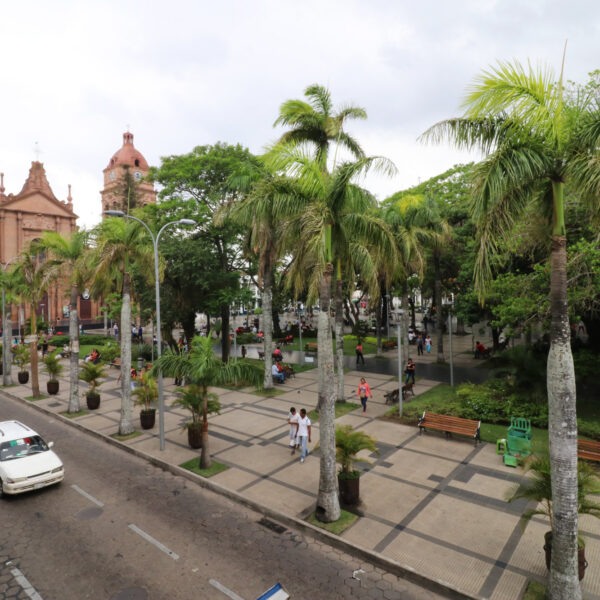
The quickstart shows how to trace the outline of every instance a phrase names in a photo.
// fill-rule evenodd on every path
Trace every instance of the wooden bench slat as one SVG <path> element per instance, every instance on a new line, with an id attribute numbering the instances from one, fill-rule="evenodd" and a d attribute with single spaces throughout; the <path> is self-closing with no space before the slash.
<path id="1" fill-rule="evenodd" d="M 476 442 L 480 440 L 480 421 L 445 415 L 441 415 L 433 413 L 429 413 L 425 411 L 419 420 L 418 425 L 421 433 L 426 428 L 443 431 L 447 434 L 454 433 L 474 438 Z"/>
<path id="2" fill-rule="evenodd" d="M 584 440 L 578 439 L 578 457 L 583 458 L 589 460 L 600 461 L 600 442 L 596 441 L 588 440 Z"/>

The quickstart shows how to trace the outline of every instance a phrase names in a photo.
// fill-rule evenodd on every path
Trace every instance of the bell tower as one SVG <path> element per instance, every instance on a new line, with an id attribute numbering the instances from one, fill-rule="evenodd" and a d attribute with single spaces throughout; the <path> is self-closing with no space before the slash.
<path id="1" fill-rule="evenodd" d="M 101 191 L 102 203 L 102 211 L 111 210 L 123 210 L 129 190 L 132 189 L 135 196 L 136 205 L 141 206 L 151 203 L 155 203 L 157 195 L 153 183 L 143 179 L 149 174 L 149 167 L 145 158 L 134 146 L 132 133 L 128 131 L 123 134 L 123 145 L 112 157 L 103 172 L 104 176 L 104 187 Z"/>

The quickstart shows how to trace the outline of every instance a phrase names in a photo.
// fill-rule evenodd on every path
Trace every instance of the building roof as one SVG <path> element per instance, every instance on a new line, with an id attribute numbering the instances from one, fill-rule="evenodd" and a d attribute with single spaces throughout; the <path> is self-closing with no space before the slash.
<path id="1" fill-rule="evenodd" d="M 29 175 L 17 197 L 21 197 L 34 192 L 40 192 L 49 198 L 58 201 L 53 192 L 47 179 L 45 171 L 42 163 L 37 161 L 33 161 L 29 173 Z"/>
<path id="2" fill-rule="evenodd" d="M 128 131 L 123 134 L 123 145 L 112 157 L 109 162 L 107 169 L 120 165 L 126 165 L 134 168 L 138 167 L 145 170 L 149 169 L 148 163 L 141 153 L 134 147 L 133 140 L 133 134 Z"/>

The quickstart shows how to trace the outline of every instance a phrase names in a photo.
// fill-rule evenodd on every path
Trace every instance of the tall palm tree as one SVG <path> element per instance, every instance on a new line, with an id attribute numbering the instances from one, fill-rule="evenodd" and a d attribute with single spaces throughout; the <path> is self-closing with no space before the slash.
<path id="1" fill-rule="evenodd" d="M 547 377 L 552 494 L 554 504 L 553 547 L 548 596 L 553 600 L 577 600 L 581 598 L 577 562 L 577 434 L 575 378 L 571 351 L 567 301 L 566 260 L 567 256 L 564 199 L 565 184 L 569 184 L 583 192 L 597 213 L 600 152 L 600 112 L 594 89 L 581 87 L 572 94 L 565 94 L 562 71 L 558 80 L 548 67 L 526 67 L 516 63 L 501 63 L 480 75 L 469 90 L 464 103 L 465 112 L 463 116 L 438 123 L 424 134 L 424 139 L 435 141 L 449 139 L 462 148 L 480 148 L 486 156 L 474 169 L 472 213 L 479 227 L 478 236 L 479 249 L 475 274 L 475 282 L 483 299 L 492 275 L 493 257 L 501 240 L 509 236 L 513 227 L 531 206 L 535 206 L 540 214 L 547 217 L 551 275 L 550 291 L 551 309 L 550 349 L 547 366 Z"/>
<path id="2" fill-rule="evenodd" d="M 89 282 L 91 274 L 85 259 L 88 254 L 88 244 L 89 233 L 83 229 L 66 236 L 53 232 L 45 232 L 41 239 L 41 244 L 56 260 L 62 264 L 64 273 L 68 279 L 70 286 L 69 332 L 71 353 L 70 358 L 70 390 L 68 412 L 73 413 L 80 411 L 79 396 L 79 323 L 77 307 L 79 294 Z"/>
<path id="3" fill-rule="evenodd" d="M 44 297 L 49 287 L 57 278 L 60 274 L 60 265 L 54 260 L 47 259 L 45 250 L 38 240 L 34 240 L 24 248 L 20 254 L 20 258 L 15 270 L 21 279 L 21 295 L 30 305 L 31 327 L 30 355 L 31 359 L 32 397 L 40 398 L 38 361 L 37 308 Z"/>
<path id="4" fill-rule="evenodd" d="M 195 336 L 192 341 L 189 354 L 181 353 L 169 349 L 160 358 L 155 361 L 151 373 L 155 374 L 159 372 L 179 379 L 183 379 L 199 388 L 203 398 L 203 414 L 202 447 L 200 462 L 200 468 L 207 469 L 211 466 L 208 431 L 208 401 L 211 395 L 209 388 L 239 380 L 258 386 L 262 383 L 263 374 L 261 368 L 245 361 L 240 361 L 223 363 L 213 350 L 211 337 Z"/>
<path id="5" fill-rule="evenodd" d="M 133 432 L 130 379 L 131 361 L 131 267 L 135 264 L 143 275 L 150 279 L 153 273 L 153 253 L 148 241 L 147 233 L 138 222 L 120 218 L 107 218 L 99 224 L 93 232 L 94 246 L 91 261 L 93 272 L 93 291 L 104 294 L 114 291 L 116 285 L 121 293 L 122 304 L 121 309 L 121 412 L 119 424 L 119 435 L 127 435 Z"/>
<path id="6" fill-rule="evenodd" d="M 279 143 L 286 144 L 308 144 L 314 147 L 314 157 L 323 170 L 327 170 L 330 142 L 336 141 L 336 152 L 339 145 L 348 150 L 355 158 L 364 157 L 364 153 L 358 142 L 343 129 L 345 122 L 349 119 L 366 119 L 367 115 L 365 110 L 359 107 L 345 106 L 334 112 L 330 91 L 322 85 L 314 84 L 307 87 L 305 92 L 308 102 L 297 99 L 285 101 L 280 108 L 280 113 L 274 124 L 288 126 L 292 128 L 281 136 Z"/>
<path id="7" fill-rule="evenodd" d="M 319 299 L 318 336 L 319 355 L 318 359 L 319 377 L 318 408 L 320 415 L 320 475 L 316 514 L 320 521 L 330 522 L 337 520 L 340 514 L 335 463 L 335 395 L 330 312 L 336 247 L 341 261 L 343 253 L 341 247 L 353 237 L 359 241 L 380 235 L 379 224 L 358 211 L 371 205 L 371 196 L 352 182 L 372 169 L 390 173 L 394 168 L 388 160 L 376 157 L 364 158 L 337 166 L 331 175 L 324 171 L 320 162 L 313 159 L 296 146 L 280 146 L 278 155 L 272 158 L 274 167 L 296 178 L 293 195 L 287 207 L 295 207 L 286 214 L 290 221 L 290 229 L 295 230 L 297 245 L 294 249 L 294 260 L 289 270 L 289 281 L 296 292 L 306 289 L 308 277 L 308 302 Z"/>

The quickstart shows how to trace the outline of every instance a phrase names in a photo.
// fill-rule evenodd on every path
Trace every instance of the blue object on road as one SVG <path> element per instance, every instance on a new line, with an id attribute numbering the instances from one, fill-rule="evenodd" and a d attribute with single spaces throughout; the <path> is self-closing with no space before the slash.
<path id="1" fill-rule="evenodd" d="M 288 600 L 289 596 L 283 588 L 280 583 L 279 582 L 260 596 L 257 600 Z"/>

